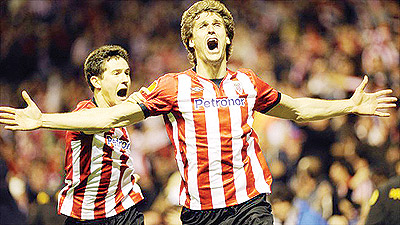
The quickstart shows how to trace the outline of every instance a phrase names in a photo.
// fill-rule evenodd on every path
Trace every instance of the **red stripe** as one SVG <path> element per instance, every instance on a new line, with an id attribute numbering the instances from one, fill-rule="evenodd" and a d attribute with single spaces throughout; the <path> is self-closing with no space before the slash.
<path id="1" fill-rule="evenodd" d="M 247 150 L 250 144 L 246 141 L 247 137 L 246 135 L 243 135 L 242 140 L 243 140 L 242 155 L 242 159 L 244 164 L 244 168 L 246 176 L 246 188 L 247 194 L 248 196 L 252 196 L 255 189 L 255 181 L 250 160 L 250 158 L 247 154 Z M 247 134 L 251 132 L 251 128 L 247 123 L 248 117 L 242 116 L 245 115 L 249 116 L 248 115 L 248 100 L 246 100 L 246 104 L 245 107 L 241 107 L 242 122 L 242 126 L 243 134 Z"/>
<path id="2" fill-rule="evenodd" d="M 72 151 L 71 147 L 72 133 L 71 131 L 67 131 L 66 134 L 65 139 L 66 137 L 66 150 L 64 164 L 64 168 L 66 176 L 66 178 L 64 179 L 71 181 L 71 183 L 62 193 L 61 191 L 61 195 L 58 206 L 58 212 L 60 215 L 61 208 L 63 204 L 67 194 L 67 191 L 71 188 L 72 184 L 73 173 L 72 164 Z"/>
<path id="3" fill-rule="evenodd" d="M 142 200 L 143 200 L 143 198 L 141 194 L 136 192 L 132 190 L 131 190 L 129 194 L 129 196 L 134 202 L 136 204 Z"/>
<path id="4" fill-rule="evenodd" d="M 266 162 L 265 158 L 261 149 L 259 145 L 258 144 L 258 138 L 256 133 L 254 131 L 251 135 L 255 140 L 255 145 L 254 143 L 255 151 L 256 155 L 260 165 L 261 165 L 265 181 L 270 185 L 272 184 L 272 176 Z"/>
<path id="5" fill-rule="evenodd" d="M 121 185 L 123 175 L 127 167 L 126 166 L 122 167 L 121 165 L 119 178 L 119 179 L 116 192 L 115 201 L 116 205 L 115 209 L 117 213 L 119 213 L 125 210 L 123 206 L 122 205 L 122 201 L 124 198 L 124 196 L 122 192 Z M 122 160 L 121 164 L 122 165 L 126 165 L 126 163 L 129 157 L 124 154 L 122 154 L 120 158 L 121 162 Z"/>
<path id="6" fill-rule="evenodd" d="M 181 154 L 181 158 L 184 165 L 183 171 L 184 173 L 184 180 L 182 180 L 180 189 L 186 188 L 186 197 L 185 206 L 188 207 L 190 206 L 190 200 L 188 187 L 187 183 L 188 177 L 188 162 L 186 156 L 187 153 L 186 142 L 182 141 L 181 142 L 182 138 L 179 138 L 179 149 Z M 178 134 L 185 138 L 185 123 L 181 113 L 179 112 L 174 112 L 173 114 L 175 118 L 177 123 Z M 173 128 L 167 116 L 164 116 L 165 126 L 166 124 L 166 130 L 169 137 L 169 138 L 174 145 L 175 146 L 173 135 Z M 177 152 L 177 150 L 175 147 L 175 157 Z"/>
<path id="7" fill-rule="evenodd" d="M 91 154 L 93 135 L 89 135 L 91 136 L 83 136 L 81 140 L 80 161 L 80 169 L 80 182 L 78 186 L 74 189 L 73 199 L 73 204 L 71 216 L 74 217 L 80 218 L 81 216 L 82 205 L 86 188 L 87 182 L 88 177 L 90 173 L 91 158 Z"/>
<path id="8" fill-rule="evenodd" d="M 200 111 L 200 113 L 196 112 L 195 113 L 194 104 L 192 101 L 193 118 L 195 130 L 196 143 L 197 153 L 197 165 L 198 169 L 197 174 L 197 179 L 198 189 L 201 207 L 201 209 L 208 209 L 213 207 L 212 202 L 212 198 L 210 186 L 209 173 L 209 161 L 208 148 L 206 120 L 204 111 Z M 198 92 L 197 96 L 192 95 L 191 100 L 203 96 L 199 96 L 200 92 Z M 194 83 L 199 81 L 192 81 L 192 86 L 194 86 Z"/>
<path id="9" fill-rule="evenodd" d="M 219 108 L 218 112 L 219 114 L 220 125 L 221 145 L 221 153 L 222 175 L 223 185 L 225 197 L 225 201 L 227 205 L 237 204 L 236 195 L 236 190 L 234 180 L 233 162 L 232 145 L 231 119 L 230 114 L 229 108 Z"/>

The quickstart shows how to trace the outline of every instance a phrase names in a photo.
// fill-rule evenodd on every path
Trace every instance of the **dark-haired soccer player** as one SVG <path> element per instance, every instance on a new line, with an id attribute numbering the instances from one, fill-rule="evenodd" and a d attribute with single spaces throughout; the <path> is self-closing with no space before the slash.
<path id="1" fill-rule="evenodd" d="M 231 13 L 221 2 L 212 0 L 198 1 L 183 13 L 181 24 L 181 34 L 182 40 L 189 53 L 189 58 L 195 67 L 182 72 L 166 74 L 155 81 L 149 88 L 150 93 L 146 97 L 147 101 L 141 104 L 132 103 L 128 101 L 110 108 L 89 110 L 67 114 L 43 114 L 35 108 L 33 101 L 25 94 L 25 100 L 29 103 L 26 109 L 0 108 L 5 113 L 1 115 L 1 123 L 10 124 L 5 128 L 15 130 L 27 130 L 41 128 L 50 128 L 76 130 L 94 130 L 126 126 L 150 116 L 163 114 L 168 135 L 175 148 L 175 156 L 182 180 L 180 202 L 184 206 L 181 216 L 182 224 L 273 224 L 270 204 L 266 200 L 266 194 L 270 193 L 272 178 L 259 145 L 257 136 L 253 129 L 254 113 L 256 111 L 272 116 L 297 121 L 309 121 L 329 118 L 351 113 L 363 115 L 390 116 L 378 110 L 395 107 L 396 97 L 385 97 L 391 90 L 380 91 L 373 93 L 365 93 L 364 89 L 368 81 L 366 77 L 350 99 L 329 101 L 309 98 L 292 98 L 279 92 L 263 81 L 250 69 L 229 70 L 226 63 L 231 53 L 234 31 L 234 23 Z"/>
<path id="2" fill-rule="evenodd" d="M 64 224 L 143 224 L 143 214 L 137 210 L 135 205 L 144 198 L 140 189 L 136 183 L 130 149 L 130 141 L 126 127 L 108 129 L 101 131 L 92 132 L 66 131 L 66 147 L 65 166 L 66 176 L 65 180 L 66 186 L 60 191 L 58 203 L 58 213 L 68 216 Z M 84 73 L 89 86 L 94 94 L 93 99 L 79 102 L 74 111 L 96 108 L 106 108 L 122 103 L 126 98 L 131 84 L 130 75 L 129 59 L 127 51 L 119 46 L 113 45 L 107 45 L 96 49 L 89 54 L 84 64 Z"/>

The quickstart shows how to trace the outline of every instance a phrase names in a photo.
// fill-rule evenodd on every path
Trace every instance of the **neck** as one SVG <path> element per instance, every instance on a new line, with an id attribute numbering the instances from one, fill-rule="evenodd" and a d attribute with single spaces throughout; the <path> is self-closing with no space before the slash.
<path id="1" fill-rule="evenodd" d="M 196 69 L 196 73 L 200 76 L 204 78 L 211 79 L 222 79 L 226 74 L 227 69 L 227 65 L 226 60 L 222 60 L 221 62 L 213 63 L 206 62 L 199 60 L 197 62 Z"/>
<path id="2" fill-rule="evenodd" d="M 106 101 L 105 101 L 104 97 L 100 94 L 98 90 L 95 89 L 94 92 L 94 98 L 98 107 L 103 108 L 105 108 L 110 107 Z"/>

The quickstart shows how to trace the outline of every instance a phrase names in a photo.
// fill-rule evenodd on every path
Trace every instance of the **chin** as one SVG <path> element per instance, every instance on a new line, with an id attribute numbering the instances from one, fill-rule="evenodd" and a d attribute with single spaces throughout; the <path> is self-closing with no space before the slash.
<path id="1" fill-rule="evenodd" d="M 206 59 L 206 62 L 213 64 L 217 64 L 222 62 L 223 61 L 223 57 L 210 57 Z"/>

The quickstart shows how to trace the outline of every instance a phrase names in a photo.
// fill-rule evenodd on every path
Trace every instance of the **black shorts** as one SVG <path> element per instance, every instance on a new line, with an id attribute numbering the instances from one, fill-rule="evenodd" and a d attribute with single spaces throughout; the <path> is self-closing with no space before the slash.
<path id="1" fill-rule="evenodd" d="M 64 225 L 144 225 L 144 218 L 143 213 L 139 212 L 136 208 L 136 206 L 133 206 L 128 209 L 118 214 L 108 218 L 99 219 L 91 220 L 79 220 L 71 217 L 67 217 L 65 221 Z"/>
<path id="2" fill-rule="evenodd" d="M 203 210 L 191 210 L 185 207 L 183 207 L 181 214 L 181 220 L 184 225 L 252 225 L 272 225 L 273 223 L 272 209 L 270 203 L 267 202 L 266 198 L 266 194 L 261 194 L 241 204 L 229 207 L 219 209 Z"/>

